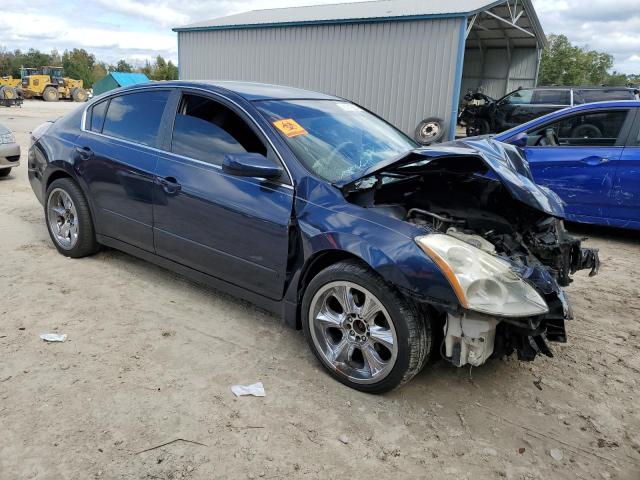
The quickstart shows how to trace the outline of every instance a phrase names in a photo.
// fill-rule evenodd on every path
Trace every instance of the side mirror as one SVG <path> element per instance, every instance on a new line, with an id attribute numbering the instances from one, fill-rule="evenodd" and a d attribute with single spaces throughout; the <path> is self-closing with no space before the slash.
<path id="1" fill-rule="evenodd" d="M 528 144 L 528 136 L 526 132 L 521 132 L 513 138 L 513 139 L 510 143 L 515 146 L 521 148 L 526 148 Z"/>
<path id="2" fill-rule="evenodd" d="M 249 177 L 258 177 L 270 179 L 278 178 L 282 175 L 283 171 L 282 167 L 275 162 L 258 153 L 231 153 L 225 155 L 222 165 L 223 172 L 231 175 Z"/>

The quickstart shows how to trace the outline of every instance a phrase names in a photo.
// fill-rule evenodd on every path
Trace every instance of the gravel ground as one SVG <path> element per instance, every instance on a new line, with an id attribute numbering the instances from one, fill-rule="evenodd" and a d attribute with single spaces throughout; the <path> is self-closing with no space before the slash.
<path id="1" fill-rule="evenodd" d="M 585 244 L 600 248 L 603 268 L 594 279 L 581 272 L 568 290 L 577 318 L 568 324 L 569 344 L 554 345 L 555 357 L 524 364 L 513 357 L 473 369 L 457 369 L 441 361 L 430 365 L 403 389 L 378 397 L 353 391 L 327 377 L 306 347 L 301 333 L 286 328 L 280 320 L 244 302 L 193 283 L 177 275 L 112 249 L 90 258 L 74 261 L 57 254 L 48 237 L 42 211 L 27 182 L 26 159 L 28 132 L 44 120 L 54 118 L 74 108 L 75 104 L 26 101 L 22 109 L 0 107 L 0 122 L 13 130 L 23 147 L 23 164 L 0 182 L 0 431 L 0 479 L 90 479 L 357 478 L 554 479 L 640 479 L 640 358 L 638 314 L 640 310 L 640 234 L 580 226 L 579 233 L 591 238 Z M 263 381 L 267 396 L 234 398 L 229 386 Z M 47 344 L 38 338 L 41 332 L 67 333 L 66 343 Z"/>

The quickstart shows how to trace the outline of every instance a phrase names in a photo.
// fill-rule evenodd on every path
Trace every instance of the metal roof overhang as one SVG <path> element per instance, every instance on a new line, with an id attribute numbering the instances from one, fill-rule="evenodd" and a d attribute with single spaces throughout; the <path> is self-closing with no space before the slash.
<path id="1" fill-rule="evenodd" d="M 290 9 L 272 9 L 282 15 L 271 15 L 272 18 L 281 17 L 280 21 L 269 20 L 269 9 L 230 16 L 171 29 L 178 32 L 237 29 L 290 27 L 323 24 L 340 24 L 422 20 L 445 18 L 467 18 L 467 46 L 481 48 L 504 47 L 506 37 L 513 47 L 526 47 L 537 46 L 541 48 L 547 44 L 545 35 L 530 0 L 498 0 L 494 2 L 469 2 L 469 7 L 481 5 L 480 7 L 466 11 L 460 6 L 452 13 L 425 13 L 401 15 L 393 15 L 394 11 L 389 9 L 389 16 L 379 16 L 359 15 L 355 9 L 349 17 L 341 18 L 324 18 L 311 16 L 306 20 L 304 15 L 296 15 L 295 20 L 287 21 L 294 16 L 283 15 L 282 12 Z M 371 3 L 380 4 L 384 2 L 362 2 L 349 5 L 353 8 L 367 8 Z M 314 7 L 297 7 L 302 14 L 305 8 L 316 8 Z M 315 7 L 332 7 L 332 5 L 323 5 Z M 337 3 L 334 7 L 346 5 Z M 387 5 L 393 5 L 392 0 Z"/>
<path id="2" fill-rule="evenodd" d="M 467 17 L 466 42 L 467 48 L 516 48 L 536 47 L 543 48 L 547 46 L 546 37 L 531 3 L 529 0 L 500 0 L 484 9 L 470 13 Z"/>

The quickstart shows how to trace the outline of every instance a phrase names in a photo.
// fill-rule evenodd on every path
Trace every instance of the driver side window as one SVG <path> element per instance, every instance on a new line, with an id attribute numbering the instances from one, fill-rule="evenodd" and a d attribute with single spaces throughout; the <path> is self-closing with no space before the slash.
<path id="1" fill-rule="evenodd" d="M 566 117 L 556 122 L 526 132 L 528 136 L 527 142 L 529 146 L 616 146 L 629 110 L 614 110 L 612 111 L 599 111 Z"/>
<path id="2" fill-rule="evenodd" d="M 182 99 L 175 120 L 171 146 L 171 151 L 177 154 L 221 166 L 225 154 L 251 152 L 267 156 L 267 150 L 263 144 L 245 121 L 227 107 L 206 97 L 202 97 L 195 95 L 185 94 Z"/>
<path id="3" fill-rule="evenodd" d="M 528 105 L 532 103 L 533 91 L 531 90 L 519 90 L 514 92 L 510 95 L 504 98 L 503 103 L 507 104 L 516 105 Z"/>

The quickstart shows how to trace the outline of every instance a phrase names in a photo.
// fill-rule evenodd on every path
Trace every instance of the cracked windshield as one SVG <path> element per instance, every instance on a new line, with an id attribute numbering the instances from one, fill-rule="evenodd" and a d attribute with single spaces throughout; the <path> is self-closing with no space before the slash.
<path id="1" fill-rule="evenodd" d="M 331 100 L 255 101 L 257 107 L 269 121 L 273 124 L 301 162 L 311 171 L 330 182 L 336 182 L 356 179 L 371 166 L 395 158 L 418 146 L 415 142 L 381 119 L 351 103 Z"/>

